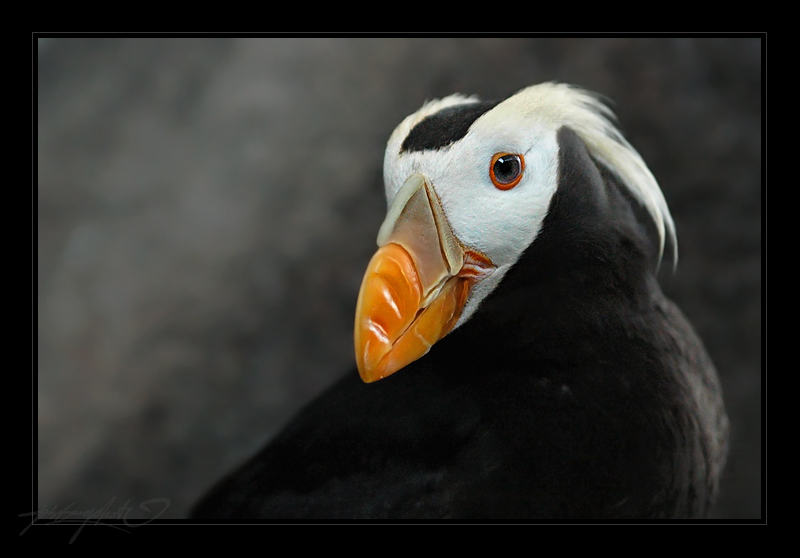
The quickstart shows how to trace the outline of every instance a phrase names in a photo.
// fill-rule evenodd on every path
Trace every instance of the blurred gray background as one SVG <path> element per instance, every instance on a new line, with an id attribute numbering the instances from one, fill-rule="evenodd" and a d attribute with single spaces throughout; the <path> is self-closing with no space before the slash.
<path id="1" fill-rule="evenodd" d="M 352 322 L 357 291 L 385 210 L 381 179 L 383 148 L 394 126 L 428 99 L 456 92 L 503 98 L 530 84 L 551 80 L 572 82 L 612 98 L 622 129 L 658 178 L 677 224 L 680 258 L 676 274 L 662 269 L 661 284 L 696 326 L 719 370 L 732 423 L 731 452 L 715 517 L 756 519 L 761 517 L 761 200 L 761 39 L 254 39 L 47 39 L 33 46 L 38 50 L 38 485 L 33 488 L 33 506 L 84 510 L 110 502 L 137 504 L 154 497 L 171 500 L 164 517 L 181 518 L 206 488 L 271 438 L 301 406 L 345 373 L 353 373 Z"/>

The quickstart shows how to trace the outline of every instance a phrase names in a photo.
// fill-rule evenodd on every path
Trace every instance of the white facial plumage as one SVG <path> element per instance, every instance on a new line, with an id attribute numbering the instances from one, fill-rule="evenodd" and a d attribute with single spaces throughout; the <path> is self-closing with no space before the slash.
<path id="1" fill-rule="evenodd" d="M 442 148 L 419 151 L 402 151 L 401 146 L 412 129 L 426 117 L 449 107 L 480 102 L 477 98 L 454 95 L 427 103 L 418 111 L 406 118 L 394 131 L 387 145 L 384 163 L 384 179 L 388 205 L 410 174 L 418 172 L 426 177 L 438 196 L 454 233 L 465 247 L 483 253 L 497 266 L 497 270 L 473 289 L 456 328 L 468 320 L 488 294 L 496 288 L 505 274 L 539 234 L 552 198 L 558 187 L 559 149 L 556 133 L 563 126 L 568 126 L 580 136 L 593 156 L 616 174 L 650 213 L 659 232 L 662 252 L 667 233 L 672 243 L 675 261 L 677 254 L 674 226 L 665 201 L 655 179 L 637 152 L 621 135 L 611 122 L 612 112 L 592 94 L 564 84 L 544 83 L 523 90 L 493 107 L 475 120 L 464 137 Z M 519 183 L 509 190 L 500 190 L 493 185 L 490 175 L 492 156 L 498 153 L 521 154 L 524 158 L 524 173 Z"/>

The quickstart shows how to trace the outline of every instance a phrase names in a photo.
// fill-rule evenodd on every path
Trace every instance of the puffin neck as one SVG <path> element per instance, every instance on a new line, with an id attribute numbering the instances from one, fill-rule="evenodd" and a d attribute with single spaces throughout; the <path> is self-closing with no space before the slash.
<path id="1" fill-rule="evenodd" d="M 459 344 L 473 348 L 461 368 L 485 368 L 489 363 L 481 363 L 480 354 L 493 354 L 496 363 L 501 361 L 513 368 L 530 359 L 561 364 L 597 349 L 591 344 L 571 345 L 570 356 L 561 351 L 566 340 L 627 336 L 636 317 L 648 312 L 654 297 L 660 292 L 654 274 L 658 245 L 632 206 L 635 202 L 615 176 L 592 160 L 578 135 L 563 128 L 559 135 L 560 152 L 559 183 L 540 233 L 511 268 L 495 290 L 484 300 L 472 318 L 440 342 L 455 346 Z"/>
<path id="2" fill-rule="evenodd" d="M 518 296 L 518 292 L 539 290 L 548 294 L 561 293 L 568 299 L 558 302 L 588 304 L 600 297 L 613 296 L 616 291 L 624 291 L 629 298 L 638 290 L 646 291 L 650 282 L 646 278 L 656 270 L 657 241 L 653 236 L 656 229 L 643 210 L 613 173 L 592 159 L 577 134 L 566 127 L 558 132 L 559 150 L 559 182 L 539 234 L 509 271 L 496 291 L 497 296 L 509 295 Z"/>

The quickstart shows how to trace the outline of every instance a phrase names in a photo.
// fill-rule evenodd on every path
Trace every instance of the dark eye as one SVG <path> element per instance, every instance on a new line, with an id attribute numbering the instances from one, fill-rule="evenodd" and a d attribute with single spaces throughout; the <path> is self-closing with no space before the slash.
<path id="1" fill-rule="evenodd" d="M 490 168 L 490 177 L 495 187 L 502 190 L 508 190 L 514 187 L 518 184 L 522 177 L 524 169 L 524 159 L 522 155 L 505 153 L 497 153 L 492 158 Z"/>

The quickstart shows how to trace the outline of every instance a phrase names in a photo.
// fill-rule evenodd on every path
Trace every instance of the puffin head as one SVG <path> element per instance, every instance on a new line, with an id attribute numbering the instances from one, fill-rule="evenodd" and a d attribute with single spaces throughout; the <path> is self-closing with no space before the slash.
<path id="1" fill-rule="evenodd" d="M 377 239 L 379 248 L 367 267 L 358 298 L 355 325 L 356 361 L 361 378 L 367 383 L 382 379 L 425 355 L 433 344 L 471 318 L 482 303 L 538 236 L 559 187 L 560 149 L 558 134 L 566 126 L 582 140 L 590 156 L 616 175 L 629 192 L 647 210 L 659 234 L 659 261 L 668 235 L 673 249 L 673 262 L 678 254 L 673 221 L 657 182 L 638 153 L 612 124 L 613 114 L 595 95 L 566 84 L 544 83 L 524 89 L 503 101 L 485 101 L 457 95 L 431 101 L 401 122 L 389 139 L 385 153 L 384 178 L 388 210 Z"/>

